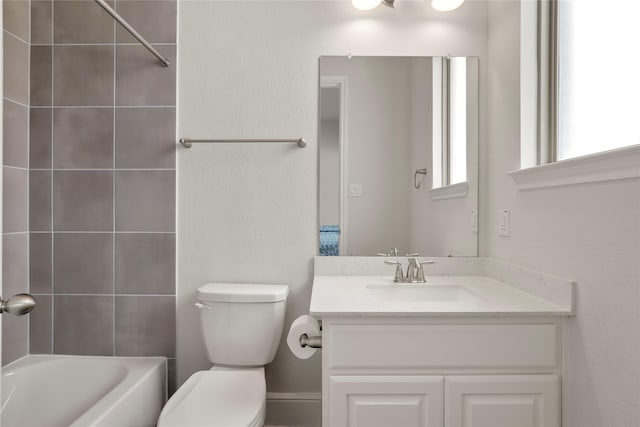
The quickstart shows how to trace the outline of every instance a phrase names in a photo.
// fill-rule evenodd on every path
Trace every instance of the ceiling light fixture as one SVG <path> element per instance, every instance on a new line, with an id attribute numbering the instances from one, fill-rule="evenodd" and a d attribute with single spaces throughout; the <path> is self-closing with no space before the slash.
<path id="1" fill-rule="evenodd" d="M 464 0 L 431 0 L 431 4 L 432 8 L 438 11 L 445 12 L 454 10 L 461 6 L 464 2 Z"/>
<path id="2" fill-rule="evenodd" d="M 361 10 L 371 10 L 377 7 L 378 7 L 381 2 L 381 0 L 352 0 L 352 4 L 356 9 Z"/>
<path id="3" fill-rule="evenodd" d="M 394 0 L 352 0 L 352 4 L 356 9 L 361 10 L 370 10 L 374 9 L 381 4 L 385 4 L 384 5 L 389 7 L 394 8 Z"/>

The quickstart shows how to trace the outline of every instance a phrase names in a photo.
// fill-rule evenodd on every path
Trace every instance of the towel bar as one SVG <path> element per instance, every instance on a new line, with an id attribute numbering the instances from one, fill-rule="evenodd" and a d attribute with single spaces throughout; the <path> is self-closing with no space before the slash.
<path id="1" fill-rule="evenodd" d="M 296 143 L 298 147 L 302 148 L 306 147 L 307 143 L 303 138 L 293 139 L 200 139 L 180 138 L 179 141 L 183 146 L 187 148 L 191 148 L 193 143 Z"/>

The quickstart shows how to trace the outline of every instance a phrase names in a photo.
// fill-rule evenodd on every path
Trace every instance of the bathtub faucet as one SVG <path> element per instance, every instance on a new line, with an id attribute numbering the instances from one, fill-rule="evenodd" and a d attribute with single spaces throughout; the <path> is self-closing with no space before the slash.
<path id="1" fill-rule="evenodd" d="M 36 304 L 34 299 L 31 295 L 24 293 L 13 295 L 13 296 L 6 300 L 0 300 L 0 313 L 6 312 L 14 315 L 19 316 L 26 314 L 32 311 Z"/>

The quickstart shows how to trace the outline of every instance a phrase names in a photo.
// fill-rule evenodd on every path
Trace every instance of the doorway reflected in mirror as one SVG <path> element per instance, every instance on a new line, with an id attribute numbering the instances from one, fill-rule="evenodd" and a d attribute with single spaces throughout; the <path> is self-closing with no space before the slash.
<path id="1" fill-rule="evenodd" d="M 379 253 L 387 253 L 390 248 L 399 248 L 401 254 L 418 253 L 424 256 L 477 256 L 477 230 L 472 227 L 472 216 L 478 213 L 478 57 L 320 57 L 319 106 L 319 254 L 329 256 L 374 256 Z"/>

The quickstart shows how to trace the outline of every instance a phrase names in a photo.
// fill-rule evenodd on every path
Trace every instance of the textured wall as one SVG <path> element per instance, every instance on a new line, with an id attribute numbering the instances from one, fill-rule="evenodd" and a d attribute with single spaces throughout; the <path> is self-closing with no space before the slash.
<path id="1" fill-rule="evenodd" d="M 518 168 L 520 161 L 520 78 L 520 3 L 514 1 L 489 3 L 489 138 L 483 154 L 482 195 L 481 254 L 572 279 L 577 281 L 577 316 L 566 321 L 563 340 L 563 427 L 619 427 L 637 425 L 640 417 L 640 273 L 640 180 L 635 179 L 584 184 L 518 192 L 507 172 Z M 497 215 L 499 209 L 511 209 L 510 238 L 499 237 Z M 604 80 L 593 84 L 606 84 Z"/>
<path id="2" fill-rule="evenodd" d="M 484 129 L 482 117 L 486 114 L 484 88 L 483 59 L 469 58 L 467 62 L 467 134 L 470 141 L 479 141 L 467 145 L 467 172 L 468 192 L 466 197 L 433 200 L 425 188 L 414 193 L 416 197 L 412 220 L 416 226 L 412 238 L 421 242 L 416 242 L 415 250 L 420 253 L 444 256 L 476 256 L 478 252 L 478 238 L 479 234 L 474 232 L 471 225 L 471 211 L 478 208 L 479 195 L 478 188 L 478 159 L 479 147 L 482 146 Z M 424 216 L 426 212 L 429 216 L 429 220 L 417 224 L 415 219 Z M 426 182 L 434 176 L 429 175 Z"/>
<path id="3" fill-rule="evenodd" d="M 317 251 L 317 160 L 318 79 L 319 57 L 325 55 L 450 55 L 479 56 L 483 77 L 486 54 L 486 2 L 469 2 L 452 14 L 437 13 L 422 2 L 405 2 L 396 11 L 381 7 L 368 13 L 356 11 L 349 2 L 234 2 L 180 1 L 179 136 L 218 138 L 286 138 L 305 137 L 310 145 L 304 149 L 287 145 L 225 144 L 201 145 L 179 150 L 178 326 L 178 381 L 183 381 L 193 372 L 210 366 L 200 334 L 197 312 L 194 306 L 196 288 L 210 281 L 286 283 L 291 287 L 287 308 L 286 329 L 294 318 L 308 312 L 313 272 L 312 261 Z M 320 354 L 304 362 L 294 357 L 282 344 L 274 363 L 267 368 L 268 391 L 292 392 L 320 390 Z M 481 94 L 487 88 L 482 81 Z"/>
<path id="4" fill-rule="evenodd" d="M 175 217 L 176 1 L 115 1 L 115 9 L 175 65 L 165 69 L 92 1 L 32 1 L 31 91 L 29 224 L 30 230 L 30 287 L 39 304 L 31 316 L 30 331 L 31 353 L 50 353 L 127 356 L 166 356 L 175 365 Z"/>
<path id="5" fill-rule="evenodd" d="M 14 294 L 28 291 L 28 173 L 29 59 L 30 42 L 29 25 L 29 2 L 24 0 L 14 1 L 2 1 L 3 13 L 3 97 L 3 210 L 2 297 L 7 298 Z M 28 317 L 4 316 L 2 324 L 2 364 L 8 363 L 28 353 Z"/>
<path id="6" fill-rule="evenodd" d="M 319 189 L 319 225 L 339 224 L 340 220 L 340 126 L 339 120 L 326 120 L 322 119 L 319 134 L 319 180 L 324 183 Z M 323 89 L 323 93 L 328 90 L 339 91 L 333 87 L 332 89 Z"/>

